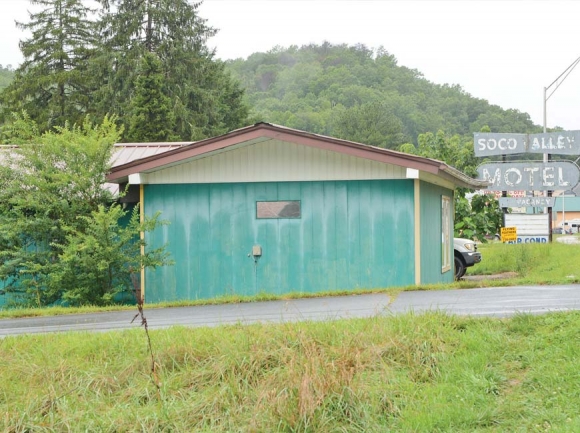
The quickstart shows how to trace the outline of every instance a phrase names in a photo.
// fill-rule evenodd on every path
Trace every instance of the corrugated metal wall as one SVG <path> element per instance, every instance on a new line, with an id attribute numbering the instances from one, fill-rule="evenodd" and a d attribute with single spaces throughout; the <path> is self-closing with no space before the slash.
<path id="1" fill-rule="evenodd" d="M 0 309 L 2 309 L 5 305 L 7 301 L 7 295 L 0 292 Z M 4 281 L 2 280 L 0 280 L 0 291 L 2 291 L 5 287 L 6 285 Z"/>
<path id="2" fill-rule="evenodd" d="M 250 295 L 262 292 L 279 294 L 296 291 L 303 292 L 410 285 L 414 283 L 413 180 L 374 180 L 366 181 L 280 182 L 264 183 L 145 185 L 145 214 L 150 215 L 159 209 L 171 224 L 160 228 L 147 237 L 153 248 L 166 243 L 175 262 L 174 266 L 147 271 L 145 297 L 147 302 L 182 299 L 210 298 L 230 294 Z M 301 219 L 256 219 L 256 201 L 301 200 Z M 253 257 L 248 257 L 253 245 L 261 245 L 263 253 L 255 265 Z"/>
<path id="3" fill-rule="evenodd" d="M 420 252 L 421 258 L 421 283 L 426 284 L 446 282 L 454 282 L 453 261 L 453 251 L 450 252 L 451 262 L 451 270 L 441 273 L 442 263 L 442 253 L 441 249 L 442 237 L 441 203 L 443 195 L 450 197 L 453 204 L 453 191 L 439 186 L 423 182 L 420 183 L 420 192 L 421 248 Z M 450 220 L 450 231 L 452 237 L 453 235 L 453 210 Z M 453 243 L 451 239 L 450 249 L 453 250 Z"/>

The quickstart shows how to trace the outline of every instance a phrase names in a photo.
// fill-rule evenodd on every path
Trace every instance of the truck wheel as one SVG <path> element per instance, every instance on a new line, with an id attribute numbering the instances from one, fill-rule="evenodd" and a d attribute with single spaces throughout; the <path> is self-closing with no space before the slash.
<path id="1" fill-rule="evenodd" d="M 455 256 L 454 255 L 455 275 L 455 279 L 458 280 L 462 278 L 465 274 L 466 272 L 466 268 L 463 262 L 459 257 Z"/>

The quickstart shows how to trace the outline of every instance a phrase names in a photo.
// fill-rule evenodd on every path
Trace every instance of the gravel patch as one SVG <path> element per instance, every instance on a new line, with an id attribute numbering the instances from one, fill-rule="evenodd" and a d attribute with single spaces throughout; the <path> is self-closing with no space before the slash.
<path id="1" fill-rule="evenodd" d="M 497 274 L 491 275 L 466 275 L 461 279 L 468 281 L 478 281 L 493 280 L 508 279 L 513 278 L 518 276 L 518 273 L 514 272 L 506 272 L 504 273 Z"/>
<path id="2" fill-rule="evenodd" d="M 580 239 L 578 236 L 570 235 L 564 235 L 556 238 L 556 241 L 559 242 L 569 244 L 578 244 L 580 243 Z"/>

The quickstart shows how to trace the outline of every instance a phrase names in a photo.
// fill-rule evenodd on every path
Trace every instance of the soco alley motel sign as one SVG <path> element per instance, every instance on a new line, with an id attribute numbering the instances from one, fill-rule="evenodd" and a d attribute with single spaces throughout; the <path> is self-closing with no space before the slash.
<path id="1" fill-rule="evenodd" d="M 524 153 L 547 153 L 563 155 L 580 155 L 580 131 L 560 131 L 560 132 L 529 134 L 501 133 L 474 133 L 474 148 L 475 156 L 481 157 L 483 156 L 502 155 Z"/>
<path id="2" fill-rule="evenodd" d="M 535 190 L 537 191 L 564 190 L 573 188 L 578 184 L 580 177 L 580 171 L 575 163 L 567 161 L 550 161 L 546 162 L 498 162 L 481 164 L 478 168 L 478 178 L 489 182 L 491 184 L 485 189 L 493 191 Z M 474 150 L 476 156 L 484 156 L 514 154 L 519 153 L 538 153 L 580 155 L 580 131 L 561 131 L 552 133 L 526 134 L 474 133 Z"/>

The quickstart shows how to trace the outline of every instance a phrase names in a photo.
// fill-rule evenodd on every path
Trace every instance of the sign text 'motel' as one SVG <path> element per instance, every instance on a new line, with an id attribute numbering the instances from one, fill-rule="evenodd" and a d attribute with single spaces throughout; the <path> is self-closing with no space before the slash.
<path id="1" fill-rule="evenodd" d="M 476 156 L 483 156 L 502 155 L 522 153 L 548 153 L 564 155 L 580 155 L 580 131 L 560 131 L 558 132 L 531 134 L 501 133 L 474 133 L 474 151 Z"/>
<path id="2" fill-rule="evenodd" d="M 531 190 L 541 191 L 554 190 L 571 189 L 577 185 L 580 178 L 580 172 L 577 165 L 568 161 L 553 162 L 491 163 L 482 164 L 478 168 L 478 179 L 490 182 L 485 190 L 496 191 Z"/>

